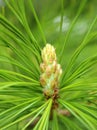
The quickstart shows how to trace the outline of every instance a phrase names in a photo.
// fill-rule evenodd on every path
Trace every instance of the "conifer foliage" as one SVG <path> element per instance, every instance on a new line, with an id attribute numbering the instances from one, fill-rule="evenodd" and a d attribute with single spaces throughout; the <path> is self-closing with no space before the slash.
<path id="1" fill-rule="evenodd" d="M 56 0 L 56 2 L 52 0 L 40 1 L 34 0 L 4 0 L 5 7 L 1 7 L 0 18 L 0 130 L 67 130 L 97 130 L 97 31 L 96 26 L 97 20 L 97 16 L 95 16 L 88 22 L 86 31 L 80 33 L 75 31 L 77 31 L 77 23 L 79 28 L 80 26 L 79 18 L 81 22 L 82 13 L 85 10 L 88 3 L 87 0 L 78 1 L 76 13 L 72 16 L 71 20 L 72 21 L 67 20 L 66 14 L 69 18 L 69 13 L 66 13 L 72 11 L 68 6 L 67 10 L 65 4 L 67 4 L 66 0 Z M 66 25 L 66 21 L 68 21 L 68 29 Z M 40 3 L 44 2 L 44 4 Z"/>

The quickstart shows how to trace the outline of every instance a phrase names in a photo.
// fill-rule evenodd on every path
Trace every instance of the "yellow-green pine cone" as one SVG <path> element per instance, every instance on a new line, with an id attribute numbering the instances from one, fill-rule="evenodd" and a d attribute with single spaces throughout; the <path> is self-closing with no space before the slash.
<path id="1" fill-rule="evenodd" d="M 40 78 L 40 82 L 44 89 L 43 90 L 44 94 L 47 96 L 51 97 L 54 93 L 54 89 L 58 87 L 60 77 L 62 73 L 62 70 L 60 64 L 57 63 L 57 61 L 55 49 L 51 44 L 46 44 L 46 45 L 41 52 L 41 56 L 42 56 L 43 63 L 40 64 L 41 72 Z"/>

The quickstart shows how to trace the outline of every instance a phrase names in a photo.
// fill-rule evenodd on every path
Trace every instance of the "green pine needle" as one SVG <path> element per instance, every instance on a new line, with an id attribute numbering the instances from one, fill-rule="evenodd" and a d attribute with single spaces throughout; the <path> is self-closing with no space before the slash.
<path id="1" fill-rule="evenodd" d="M 44 1 L 46 0 L 37 1 L 33 0 L 4 0 L 4 4 L 0 8 L 0 130 L 57 130 L 97 130 L 97 30 L 97 20 L 96 1 L 90 2 L 86 0 L 79 1 L 75 1 L 57 0 L 56 1 L 50 0 Z M 52 51 L 48 49 L 42 56 L 42 51 L 46 44 L 51 44 Z M 43 58 L 43 55 L 47 61 L 52 62 L 55 57 L 54 62 L 46 64 Z M 52 74 L 53 80 L 49 78 L 49 74 Z M 47 52 L 52 52 L 47 58 Z M 41 76 L 45 76 L 41 80 Z M 53 84 L 49 85 L 49 81 Z M 52 57 L 51 61 L 48 60 Z M 56 71 L 58 71 L 56 76 Z M 59 79 L 55 78 L 58 77 Z"/>

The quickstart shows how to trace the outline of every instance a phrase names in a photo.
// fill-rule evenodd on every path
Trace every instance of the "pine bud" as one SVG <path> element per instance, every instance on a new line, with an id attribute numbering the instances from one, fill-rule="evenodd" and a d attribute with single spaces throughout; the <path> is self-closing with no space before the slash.
<path id="1" fill-rule="evenodd" d="M 43 63 L 40 64 L 41 71 L 40 82 L 44 89 L 43 90 L 43 91 L 45 95 L 46 96 L 50 97 L 54 95 L 54 90 L 58 87 L 59 83 L 59 80 L 62 73 L 62 70 L 60 64 L 57 63 L 56 52 L 55 54 L 55 49 L 52 45 L 48 44 L 46 44 L 46 45 L 43 49 L 41 53 L 42 57 Z"/>

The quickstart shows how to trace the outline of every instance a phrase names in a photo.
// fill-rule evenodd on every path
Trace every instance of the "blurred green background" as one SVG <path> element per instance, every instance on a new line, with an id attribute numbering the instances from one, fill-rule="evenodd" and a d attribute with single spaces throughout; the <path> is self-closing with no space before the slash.
<path id="1" fill-rule="evenodd" d="M 55 45 L 58 54 L 62 49 L 62 45 L 64 41 L 65 36 L 72 21 L 76 15 L 79 7 L 82 1 L 78 0 L 63 0 L 63 5 L 61 4 L 61 0 L 55 0 L 57 1 L 49 0 L 40 0 L 42 1 L 37 0 L 33 0 L 34 6 L 41 24 L 47 40 L 50 43 Z M 86 33 L 88 29 L 90 24 L 95 17 L 97 13 L 96 4 L 97 6 L 97 1 L 95 0 L 87 0 L 87 1 L 84 8 L 77 21 L 70 35 L 64 54 L 65 59 L 65 63 L 63 64 L 66 64 L 68 60 L 76 48 L 78 47 Z M 27 19 L 28 19 L 29 25 L 35 37 L 42 46 L 41 36 L 34 18 L 31 11 L 29 9 L 29 5 L 26 0 L 25 3 L 25 7 Z M 26 33 L 14 14 L 12 13 L 3 1 L 4 0 L 0 0 L 0 12 L 6 17 L 16 26 L 26 35 Z M 96 44 L 97 38 L 95 38 L 83 51 L 79 57 L 78 60 L 78 62 L 88 56 L 96 53 L 97 51 L 97 42 Z M 0 54 L 2 54 L 7 55 L 11 53 L 9 49 L 4 47 L 2 42 L 0 42 L 0 44 L 3 46 L 0 46 Z M 62 32 L 60 35 L 60 26 L 61 14 L 63 14 L 63 19 Z M 93 31 L 96 32 L 97 26 L 96 28 L 96 24 Z M 57 44 L 58 46 L 60 43 L 60 47 L 57 48 Z M 0 67 L 2 67 L 2 63 L 1 65 L 0 63 Z M 3 65 L 4 68 L 6 66 L 4 65 Z M 63 11 L 62 9 L 63 7 Z"/>

